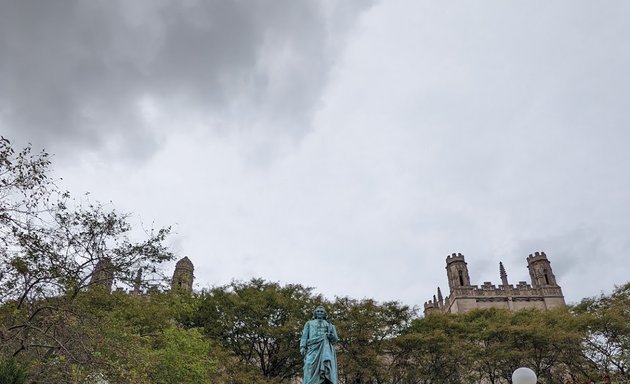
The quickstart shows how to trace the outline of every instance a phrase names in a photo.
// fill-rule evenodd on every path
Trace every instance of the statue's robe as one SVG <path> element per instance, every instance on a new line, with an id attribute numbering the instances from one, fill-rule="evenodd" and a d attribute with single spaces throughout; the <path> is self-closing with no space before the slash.
<path id="1" fill-rule="evenodd" d="M 337 365 L 336 354 L 334 346 L 338 339 L 335 326 L 329 322 L 325 320 L 314 319 L 309 321 L 305 324 L 300 342 L 300 348 L 305 348 L 304 361 L 304 379 L 303 384 L 337 384 Z"/>

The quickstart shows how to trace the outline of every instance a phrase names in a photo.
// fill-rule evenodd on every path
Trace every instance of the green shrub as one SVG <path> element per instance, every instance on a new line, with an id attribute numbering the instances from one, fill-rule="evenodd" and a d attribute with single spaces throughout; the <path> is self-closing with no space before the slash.
<path id="1" fill-rule="evenodd" d="M 26 383 L 27 379 L 27 367 L 23 364 L 18 363 L 14 358 L 0 358 L 0 384 L 22 384 Z"/>

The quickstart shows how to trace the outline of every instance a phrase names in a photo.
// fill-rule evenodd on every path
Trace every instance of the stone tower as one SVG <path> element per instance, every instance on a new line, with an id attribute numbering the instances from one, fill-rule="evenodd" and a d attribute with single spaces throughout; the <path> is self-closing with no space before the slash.
<path id="1" fill-rule="evenodd" d="M 528 284 L 524 281 L 520 281 L 515 285 L 509 284 L 507 273 L 501 261 L 499 265 L 499 275 L 502 283 L 497 287 L 490 282 L 484 282 L 481 286 L 471 285 L 467 265 L 463 255 L 459 253 L 447 256 L 446 261 L 447 276 L 450 290 L 449 296 L 443 298 L 439 289 L 437 296 L 433 295 L 433 299 L 425 302 L 424 309 L 425 315 L 432 313 L 465 313 L 474 309 L 499 308 L 515 311 L 523 309 L 534 308 L 542 310 L 560 307 L 565 305 L 562 289 L 557 283 L 549 261 L 544 252 L 536 252 L 527 256 L 527 264 L 532 283 Z"/>
<path id="2" fill-rule="evenodd" d="M 183 257 L 185 258 L 180 259 L 176 264 L 171 283 L 171 291 L 187 292 L 191 292 L 194 278 L 193 271 L 194 273 L 194 267 L 192 263 L 188 257 Z"/>
<path id="3" fill-rule="evenodd" d="M 137 271 L 134 281 L 134 286 L 133 290 L 130 294 L 137 295 L 141 295 L 142 293 L 142 276 L 143 268 L 139 268 Z"/>
<path id="4" fill-rule="evenodd" d="M 530 254 L 527 258 L 528 268 L 531 280 L 531 285 L 536 288 L 548 286 L 557 286 L 556 279 L 552 271 L 550 263 L 545 253 L 543 252 L 535 252 L 534 254 Z"/>
<path id="5" fill-rule="evenodd" d="M 467 266 L 464 257 L 461 253 L 454 254 L 447 256 L 446 261 L 446 267 L 449 287 L 451 291 L 457 288 L 470 286 L 470 279 Z"/>
<path id="6" fill-rule="evenodd" d="M 109 259 L 104 258 L 99 260 L 96 265 L 90 279 L 89 286 L 91 288 L 98 288 L 106 290 L 106 291 L 111 293 L 114 279 L 114 267 Z"/>

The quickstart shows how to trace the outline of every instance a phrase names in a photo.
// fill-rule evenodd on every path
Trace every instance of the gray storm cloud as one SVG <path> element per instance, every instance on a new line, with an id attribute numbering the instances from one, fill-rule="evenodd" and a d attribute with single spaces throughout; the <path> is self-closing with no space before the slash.
<path id="1" fill-rule="evenodd" d="M 153 152 L 161 137 L 143 117 L 143 101 L 149 100 L 152 107 L 167 115 L 180 108 L 201 111 L 214 122 L 224 120 L 247 126 L 256 121 L 273 121 L 274 130 L 299 138 L 309 127 L 309 120 L 326 83 L 327 75 L 347 31 L 368 2 L 345 2 L 341 5 L 317 1 L 83 1 L 79 0 L 45 1 L 24 0 L 0 2 L 0 128 L 10 136 L 55 150 L 67 144 L 97 149 L 113 142 L 119 151 L 142 157 Z"/>

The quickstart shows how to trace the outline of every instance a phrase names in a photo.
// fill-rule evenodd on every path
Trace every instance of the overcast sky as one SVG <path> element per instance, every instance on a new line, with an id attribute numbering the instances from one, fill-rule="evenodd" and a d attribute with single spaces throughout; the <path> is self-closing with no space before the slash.
<path id="1" fill-rule="evenodd" d="M 546 251 L 568 303 L 601 293 L 630 280 L 630 47 L 630 1 L 427 1 L 189 0 L 0 0 L 0 133 L 20 145 L 30 142 L 55 154 L 53 169 L 75 195 L 90 191 L 92 200 L 111 201 L 116 209 L 131 212 L 145 224 L 173 225 L 175 232 L 170 241 L 178 257 L 188 256 L 194 263 L 197 289 L 255 277 L 310 286 L 327 296 L 369 297 L 421 306 L 441 286 L 446 293 L 445 255 L 459 251 L 467 257 L 472 283 L 500 282 L 498 262 L 503 261 L 511 283 L 529 279 L 525 257 L 535 251 Z"/>

